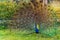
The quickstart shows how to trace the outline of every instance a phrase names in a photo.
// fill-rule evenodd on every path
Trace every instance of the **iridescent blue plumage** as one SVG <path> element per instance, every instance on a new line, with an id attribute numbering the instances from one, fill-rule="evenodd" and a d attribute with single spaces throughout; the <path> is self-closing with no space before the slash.
<path id="1" fill-rule="evenodd" d="M 37 25 L 36 22 L 34 26 L 35 28 L 35 32 L 38 33 L 39 33 L 39 28 L 38 30 Z"/>

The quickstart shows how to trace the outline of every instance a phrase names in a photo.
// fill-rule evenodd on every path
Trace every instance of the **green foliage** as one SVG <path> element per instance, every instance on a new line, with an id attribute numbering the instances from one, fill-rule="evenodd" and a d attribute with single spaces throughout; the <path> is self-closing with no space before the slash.
<path id="1" fill-rule="evenodd" d="M 0 24 L 0 30 L 8 28 L 7 27 L 7 25 L 5 24 Z"/>
<path id="2" fill-rule="evenodd" d="M 0 2 L 0 19 L 8 19 L 12 17 L 16 9 L 16 3 L 8 2 Z"/>
<path id="3" fill-rule="evenodd" d="M 22 32 L 21 30 L 17 31 L 19 30 L 13 30 L 11 31 L 8 29 L 4 30 L 0 30 L 0 40 L 60 40 L 60 34 L 57 35 L 53 37 L 46 37 L 48 38 L 44 37 L 40 34 L 33 33 L 28 35 L 24 34 L 27 32 L 25 31 Z"/>

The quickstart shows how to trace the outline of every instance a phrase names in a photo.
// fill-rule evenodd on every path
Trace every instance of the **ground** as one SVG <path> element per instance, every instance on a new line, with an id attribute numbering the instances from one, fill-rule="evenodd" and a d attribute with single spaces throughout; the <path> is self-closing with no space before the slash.
<path id="1" fill-rule="evenodd" d="M 34 33 L 30 34 L 26 34 L 26 32 L 18 31 L 15 30 L 11 31 L 8 29 L 4 29 L 6 30 L 0 30 L 0 40 L 60 40 L 60 33 L 52 37 L 43 37 L 40 33 L 38 34 Z"/>

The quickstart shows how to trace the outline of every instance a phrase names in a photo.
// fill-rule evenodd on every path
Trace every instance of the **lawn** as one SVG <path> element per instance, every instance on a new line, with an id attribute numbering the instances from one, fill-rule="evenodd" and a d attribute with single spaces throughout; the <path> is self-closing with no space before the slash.
<path id="1" fill-rule="evenodd" d="M 60 27 L 58 27 L 56 31 L 57 31 L 56 35 L 51 37 L 43 36 L 45 34 L 38 33 L 40 34 L 33 33 L 29 33 L 30 31 L 29 32 L 20 30 L 12 30 L 6 29 L 0 30 L 0 40 L 60 40 Z M 58 24 L 60 24 L 59 22 Z"/>
<path id="2" fill-rule="evenodd" d="M 0 30 L 0 40 L 60 40 L 60 33 L 59 33 L 56 35 L 52 37 L 44 37 L 40 34 L 33 33 L 31 34 L 27 34 L 26 31 L 21 32 L 23 31 L 13 30 L 11 31 L 8 29 L 4 30 Z M 59 30 L 59 29 L 58 28 L 58 30 Z"/>

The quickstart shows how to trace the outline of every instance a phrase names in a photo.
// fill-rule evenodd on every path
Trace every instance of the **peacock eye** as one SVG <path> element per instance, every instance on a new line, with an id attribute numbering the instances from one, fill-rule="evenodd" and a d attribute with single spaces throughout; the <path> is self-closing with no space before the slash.
<path id="1" fill-rule="evenodd" d="M 31 5 L 31 3 L 28 4 Z"/>
<path id="2" fill-rule="evenodd" d="M 41 6 L 42 8 L 42 5 Z"/>
<path id="3" fill-rule="evenodd" d="M 38 4 L 38 2 L 35 3 Z"/>
<path id="4" fill-rule="evenodd" d="M 23 5 L 25 6 L 24 2 Z"/>
<path id="5" fill-rule="evenodd" d="M 36 16 L 37 16 L 37 14 L 33 14 Z"/>
<path id="6" fill-rule="evenodd" d="M 42 0 L 39 2 L 42 3 L 44 1 Z"/>

